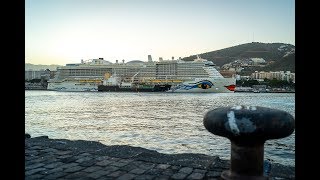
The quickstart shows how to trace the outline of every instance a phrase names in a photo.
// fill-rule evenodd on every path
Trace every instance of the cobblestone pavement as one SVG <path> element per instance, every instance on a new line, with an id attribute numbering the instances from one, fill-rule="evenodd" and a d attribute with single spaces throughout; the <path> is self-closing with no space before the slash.
<path id="1" fill-rule="evenodd" d="M 137 147 L 123 146 L 105 146 L 100 143 L 91 141 L 72 141 L 63 139 L 50 139 L 46 137 L 39 137 L 35 138 L 25 138 L 25 180 L 38 179 L 67 179 L 96 180 L 113 179 L 124 180 L 131 179 L 142 180 L 153 179 L 157 180 L 164 179 L 219 179 L 221 172 L 228 169 L 230 165 L 229 161 L 223 160 L 216 156 L 210 156 L 195 154 L 168 155 L 159 153 L 158 152 Z M 295 179 L 294 172 L 294 167 L 289 168 L 284 166 L 278 166 L 275 172 L 271 171 L 272 179 Z"/>

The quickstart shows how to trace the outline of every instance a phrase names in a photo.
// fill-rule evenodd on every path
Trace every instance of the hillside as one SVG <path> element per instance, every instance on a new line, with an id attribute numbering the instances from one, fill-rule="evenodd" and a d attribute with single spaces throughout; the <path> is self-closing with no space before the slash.
<path id="1" fill-rule="evenodd" d="M 283 57 L 271 64 L 267 65 L 264 67 L 262 67 L 248 68 L 244 70 L 239 73 L 241 75 L 249 75 L 255 71 L 263 71 L 267 72 L 272 71 L 289 71 L 294 73 L 295 71 L 295 53 L 291 53 L 286 56 Z"/>
<path id="2" fill-rule="evenodd" d="M 265 67 L 260 69 L 259 71 L 288 71 L 295 72 L 295 53 L 291 54 L 288 54 L 290 55 L 284 57 L 277 61 Z"/>
<path id="3" fill-rule="evenodd" d="M 282 60 L 283 57 L 289 52 L 294 51 L 295 47 L 296 46 L 288 44 L 280 43 L 269 43 L 251 42 L 253 43 L 248 43 L 235 46 L 215 51 L 208 52 L 200 54 L 201 58 L 207 59 L 213 62 L 218 66 L 220 66 L 238 59 L 249 58 L 262 58 L 267 61 L 265 62 Z M 191 56 L 183 58 L 183 60 L 192 60 L 196 58 L 196 54 Z"/>

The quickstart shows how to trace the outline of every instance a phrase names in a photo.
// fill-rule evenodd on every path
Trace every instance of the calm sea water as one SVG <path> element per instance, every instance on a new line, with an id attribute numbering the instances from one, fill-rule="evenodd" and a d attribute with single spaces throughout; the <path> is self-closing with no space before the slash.
<path id="1" fill-rule="evenodd" d="M 215 94 L 189 93 L 158 93 L 92 92 L 66 92 L 44 91 L 25 91 L 25 131 L 33 137 L 46 135 L 54 139 L 87 140 L 98 141 L 107 145 L 125 145 L 136 146 L 171 154 L 176 153 L 199 153 L 213 156 L 218 155 L 224 159 L 230 159 L 230 141 L 226 138 L 214 135 L 208 132 L 203 125 L 203 117 L 208 110 L 223 106 L 242 105 L 261 106 L 284 110 L 295 116 L 295 93 L 221 93 Z M 285 138 L 274 140 L 268 140 L 265 144 L 265 158 L 270 158 L 274 162 L 286 165 L 295 166 L 295 132 L 293 134 Z"/>

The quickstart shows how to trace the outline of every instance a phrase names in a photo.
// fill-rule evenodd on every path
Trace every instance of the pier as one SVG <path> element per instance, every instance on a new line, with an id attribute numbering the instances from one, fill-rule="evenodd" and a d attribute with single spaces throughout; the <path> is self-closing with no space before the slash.
<path id="1" fill-rule="evenodd" d="M 229 169 L 230 165 L 230 161 L 221 159 L 217 156 L 209 156 L 201 154 L 163 154 L 155 151 L 137 147 L 113 145 L 115 146 L 107 146 L 95 141 L 72 140 L 62 139 L 51 139 L 46 136 L 25 138 L 25 180 L 30 180 L 41 179 L 45 180 L 54 179 L 83 179 L 92 180 L 97 179 L 101 180 L 106 179 L 142 179 L 140 180 L 154 179 L 219 179 L 222 172 Z M 295 179 L 295 167 L 285 166 L 280 164 L 272 163 L 269 177 L 272 179 L 285 179 L 283 180 Z"/>

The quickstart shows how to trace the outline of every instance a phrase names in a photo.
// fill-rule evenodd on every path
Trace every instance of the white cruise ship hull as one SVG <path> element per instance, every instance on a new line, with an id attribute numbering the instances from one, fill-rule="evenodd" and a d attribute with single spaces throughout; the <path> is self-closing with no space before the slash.
<path id="1" fill-rule="evenodd" d="M 70 81 L 68 82 L 49 82 L 48 85 L 47 90 L 58 91 L 66 91 L 75 92 L 92 91 L 98 91 L 98 84 L 92 83 L 82 83 Z"/>
<path id="2" fill-rule="evenodd" d="M 200 79 L 192 81 L 185 82 L 173 87 L 169 90 L 166 92 L 186 93 L 233 93 L 235 89 L 236 80 L 233 78 L 221 78 L 217 79 Z"/>

